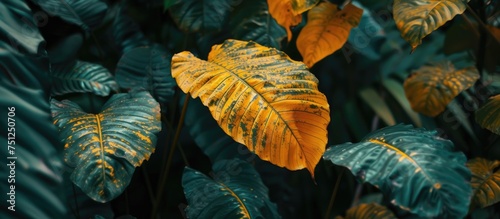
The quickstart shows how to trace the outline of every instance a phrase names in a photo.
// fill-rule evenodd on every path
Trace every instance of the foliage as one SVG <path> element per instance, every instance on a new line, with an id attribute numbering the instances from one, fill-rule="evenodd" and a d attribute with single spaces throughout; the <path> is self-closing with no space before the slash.
<path id="1" fill-rule="evenodd" d="M 0 3 L 0 103 L 2 126 L 9 123 L 7 110 L 15 108 L 16 212 L 7 209 L 11 203 L 3 201 L 0 218 L 213 218 L 386 218 L 500 218 L 498 163 L 500 159 L 499 113 L 500 75 L 499 1 L 477 0 L 320 1 L 316 0 L 141 0 L 123 1 L 101 0 L 72 1 L 64 0 L 5 0 Z M 10 193 L 9 169 L 2 168 L 2 193 Z M 8 144 L 8 129 L 1 129 L 0 139 Z M 7 146 L 0 153 L 4 157 L 12 155 Z"/>

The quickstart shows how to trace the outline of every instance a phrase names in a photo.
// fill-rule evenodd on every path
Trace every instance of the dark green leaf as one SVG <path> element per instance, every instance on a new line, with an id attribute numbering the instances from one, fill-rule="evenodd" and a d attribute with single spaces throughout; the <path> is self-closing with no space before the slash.
<path id="1" fill-rule="evenodd" d="M 59 17 L 67 22 L 80 26 L 85 31 L 89 32 L 99 26 L 104 18 L 108 7 L 105 3 L 100 0 L 88 0 L 84 1 L 66 0 L 30 0 L 37 4 L 45 11 L 51 15 Z"/>
<path id="2" fill-rule="evenodd" d="M 471 175 L 465 164 L 466 158 L 463 153 L 453 151 L 454 147 L 452 142 L 436 136 L 437 132 L 414 128 L 410 125 L 397 125 L 378 130 L 369 134 L 359 143 L 347 143 L 331 147 L 324 153 L 324 159 L 330 160 L 335 164 L 347 167 L 359 180 L 368 182 L 378 187 L 393 204 L 401 208 L 424 217 L 453 218 L 463 218 L 467 213 L 472 191 L 469 182 Z"/>
<path id="3" fill-rule="evenodd" d="M 129 183 L 135 167 L 140 166 L 143 161 L 149 159 L 150 154 L 155 150 L 157 135 L 161 128 L 160 115 L 160 106 L 146 91 L 127 94 L 114 94 L 103 107 L 102 111 L 98 114 L 88 114 L 73 102 L 65 100 L 60 102 L 54 99 L 51 103 L 52 115 L 55 123 L 59 129 L 61 141 L 65 143 L 65 163 L 73 169 L 71 180 L 85 192 L 88 196 L 97 201 L 104 202 L 111 200 L 123 192 Z"/>
<path id="4" fill-rule="evenodd" d="M 236 159 L 231 160 L 223 160 L 218 162 L 213 165 L 213 180 L 199 172 L 188 167 L 184 170 L 182 181 L 184 192 L 189 204 L 186 210 L 188 218 L 281 218 L 278 214 L 276 205 L 269 200 L 267 186 L 266 188 L 257 172 L 249 163 Z"/>
<path id="5" fill-rule="evenodd" d="M 112 28 L 112 32 L 115 43 L 120 49 L 122 54 L 126 53 L 133 48 L 150 45 L 149 41 L 142 32 L 138 24 L 128 16 L 121 10 L 116 16 L 113 23 Z"/>
<path id="6" fill-rule="evenodd" d="M 155 46 L 134 48 L 123 55 L 118 63 L 115 75 L 116 75 L 116 79 L 120 87 L 130 89 L 139 88 L 143 88 L 149 91 L 153 97 L 161 103 L 165 103 L 171 100 L 173 96 L 176 84 L 170 73 L 171 69 L 171 59 L 172 55 L 165 49 L 158 45 Z"/>
<path id="7" fill-rule="evenodd" d="M 361 97 L 374 111 L 387 125 L 395 125 L 395 122 L 396 123 L 391 111 L 382 97 L 378 94 L 376 90 L 372 88 L 367 88 L 360 91 L 359 94 Z"/>
<path id="8" fill-rule="evenodd" d="M 63 163 L 60 154 L 63 147 L 58 140 L 56 127 L 51 123 L 48 86 L 48 63 L 46 58 L 39 59 L 19 54 L 7 43 L 0 39 L 0 96 L 0 123 L 2 127 L 0 131 L 0 141 L 2 145 L 0 152 L 2 159 L 0 174 L 3 178 L 0 182 L 0 191 L 3 197 L 0 213 L 0 218 L 65 218 L 66 211 L 64 195 L 60 189 L 62 182 Z M 15 212 L 8 210 L 10 195 L 10 186 L 15 186 Z M 0 23 L 10 21 L 2 19 L 7 15 L 3 10 L 7 1 L 1 1 L 0 6 Z M 15 177 L 11 184 L 8 180 L 11 173 L 11 167 L 5 164 L 15 161 Z M 6 159 L 10 156 L 18 158 L 13 160 Z M 0 32 L 0 38 L 5 37 L 4 33 Z M 12 155 L 8 150 L 13 149 Z"/>
<path id="9" fill-rule="evenodd" d="M 222 30 L 222 29 L 226 22 L 230 11 L 241 1 L 227 0 L 184 0 L 170 7 L 169 11 L 174 20 L 183 31 L 192 32 L 212 32 Z"/>
<path id="10" fill-rule="evenodd" d="M 37 26 L 33 21 L 33 16 L 31 10 L 24 1 L 14 0 L 3 0 L 0 3 L 0 40 L 10 44 L 14 50 L 26 52 L 33 54 L 42 54 L 41 48 L 44 44 L 44 40 L 38 30 Z"/>
<path id="11" fill-rule="evenodd" d="M 100 65 L 82 61 L 78 61 L 73 65 L 60 65 L 62 66 L 55 65 L 51 74 L 53 83 L 52 92 L 53 95 L 62 95 L 72 93 L 93 93 L 102 96 L 107 96 L 112 92 L 118 92 L 119 90 L 118 85 L 109 71 Z"/>
<path id="12" fill-rule="evenodd" d="M 251 40 L 263 45 L 279 49 L 281 46 L 281 42 L 286 36 L 286 30 L 278 24 L 274 18 L 269 14 L 267 2 L 266 0 L 258 0 L 256 1 L 245 1 L 237 7 L 232 14 L 230 24 L 231 31 L 235 39 L 246 40 Z"/>
<path id="13" fill-rule="evenodd" d="M 176 4 L 178 0 L 163 0 L 164 10 L 165 10 L 169 9 L 172 5 Z"/>

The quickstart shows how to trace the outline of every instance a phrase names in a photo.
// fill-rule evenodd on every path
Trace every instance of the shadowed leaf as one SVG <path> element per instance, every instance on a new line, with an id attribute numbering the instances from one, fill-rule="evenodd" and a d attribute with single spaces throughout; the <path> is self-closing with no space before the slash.
<path id="1" fill-rule="evenodd" d="M 146 91 L 127 94 L 114 94 L 103 107 L 102 111 L 98 114 L 90 114 L 82 111 L 80 107 L 73 102 L 65 100 L 60 102 L 52 98 L 51 106 L 54 123 L 59 129 L 61 141 L 65 144 L 64 158 L 67 165 L 73 169 L 70 179 L 78 186 L 91 198 L 100 202 L 107 202 L 120 195 L 129 183 L 135 167 L 140 166 L 143 161 L 149 159 L 150 154 L 154 151 L 156 144 L 156 134 L 161 130 L 160 113 L 160 106 Z"/>
<path id="2" fill-rule="evenodd" d="M 122 8 L 116 15 L 113 22 L 112 29 L 113 40 L 120 50 L 122 55 L 126 53 L 132 49 L 137 47 L 146 46 L 150 45 L 151 43 L 142 32 L 139 25 L 131 18 L 124 13 Z"/>
<path id="3" fill-rule="evenodd" d="M 279 49 L 281 46 L 281 42 L 286 35 L 285 29 L 278 24 L 271 16 L 269 12 L 266 0 L 259 0 L 255 1 L 244 1 L 234 11 L 230 21 L 231 31 L 235 39 L 246 40 L 252 40 L 262 45 Z"/>
<path id="4" fill-rule="evenodd" d="M 359 23 L 362 16 L 363 10 L 351 4 L 346 5 L 342 10 L 338 10 L 337 5 L 327 2 L 322 2 L 308 12 L 308 18 L 307 23 L 301 31 L 297 39 L 297 47 L 303 58 L 305 63 L 308 67 L 312 67 L 316 63 L 341 48 L 347 41 L 351 28 L 356 27 Z"/>
<path id="5" fill-rule="evenodd" d="M 213 169 L 213 180 L 199 172 L 188 167 L 185 168 L 182 179 L 182 184 L 186 198 L 189 204 L 186 210 L 188 218 L 244 218 L 248 219 L 253 218 L 281 218 L 278 214 L 276 205 L 269 200 L 268 189 L 263 183 L 257 171 L 249 163 L 236 159 L 231 160 L 223 160 L 214 164 Z"/>
<path id="6" fill-rule="evenodd" d="M 413 50 L 419 45 L 421 44 L 422 39 L 433 31 L 437 29 L 455 16 L 464 12 L 466 8 L 468 0 L 395 0 L 394 2 L 393 9 L 394 19 L 398 28 L 400 31 L 403 38 L 411 44 Z"/>
<path id="7" fill-rule="evenodd" d="M 121 57 L 117 65 L 115 74 L 116 76 L 116 80 L 120 86 L 120 87 L 129 89 L 142 88 L 149 91 L 152 96 L 162 104 L 171 100 L 174 94 L 175 82 L 170 73 L 171 59 L 172 56 L 170 52 L 158 45 L 147 47 L 139 47 L 130 50 Z"/>
<path id="8" fill-rule="evenodd" d="M 31 0 L 39 5 L 45 11 L 50 15 L 59 17 L 67 22 L 80 26 L 85 31 L 89 32 L 98 27 L 106 14 L 108 8 L 106 4 L 100 0 L 89 0 L 85 1 L 69 0 Z"/>
<path id="9" fill-rule="evenodd" d="M 107 96 L 112 92 L 118 92 L 119 88 L 118 85 L 109 71 L 100 65 L 81 61 L 77 61 L 74 65 L 55 67 L 51 73 L 52 79 L 52 95 L 62 95 L 72 93 L 93 93 L 102 96 Z"/>
<path id="10" fill-rule="evenodd" d="M 181 30 L 188 32 L 213 32 L 222 30 L 228 18 L 229 13 L 236 4 L 241 2 L 230 0 L 183 0 L 185 1 L 180 1 L 172 5 L 169 10 L 172 17 Z"/>
<path id="11" fill-rule="evenodd" d="M 480 124 L 482 126 L 481 127 L 485 128 L 498 135 L 500 135 L 500 94 L 490 98 L 482 107 L 478 109 L 475 113 L 476 122 Z"/>
<path id="12" fill-rule="evenodd" d="M 328 104 L 325 95 L 318 91 L 316 77 L 308 71 L 306 66 L 300 62 L 293 61 L 284 53 L 275 49 L 262 46 L 254 42 L 248 42 L 233 40 L 227 40 L 223 44 L 214 46 L 208 57 L 208 61 L 200 60 L 188 52 L 177 53 L 172 60 L 172 74 L 180 88 L 186 93 L 190 93 L 193 98 L 200 97 L 204 105 L 209 107 L 212 115 L 225 132 L 238 142 L 244 144 L 261 158 L 279 166 L 294 170 L 306 168 L 314 176 L 314 169 L 324 151 L 327 140 L 327 132 L 326 128 L 330 120 Z"/>
<path id="13" fill-rule="evenodd" d="M 351 208 L 347 210 L 346 215 L 347 216 L 343 217 L 339 216 L 334 219 L 397 219 L 397 217 L 386 207 L 375 203 L 372 203 L 368 204 L 361 204 L 357 206 Z"/>
<path id="14" fill-rule="evenodd" d="M 412 109 L 427 116 L 434 117 L 444 111 L 447 105 L 451 101 L 461 92 L 472 86 L 479 77 L 479 73 L 475 67 L 469 67 L 457 70 L 456 70 L 451 62 L 447 61 L 443 61 L 434 65 L 426 65 L 416 70 L 405 80 L 404 85 L 405 94 L 411 105 Z"/>
<path id="15" fill-rule="evenodd" d="M 471 170 L 472 174 L 472 178 L 471 183 L 473 190 L 472 204 L 478 206 L 482 208 L 492 205 L 500 201 L 500 172 L 498 169 L 500 165 L 500 161 L 496 160 L 494 161 L 490 161 L 483 158 L 476 158 L 467 162 L 467 167 Z"/>
<path id="16" fill-rule="evenodd" d="M 277 22 L 280 25 L 285 28 L 288 37 L 287 38 L 289 42 L 292 38 L 292 33 L 290 28 L 299 24 L 302 20 L 302 13 L 314 7 L 320 0 L 267 0 L 268 5 L 269 7 L 269 11 L 272 16 Z"/>
<path id="17" fill-rule="evenodd" d="M 462 152 L 454 152 L 454 147 L 452 142 L 436 136 L 437 132 L 414 128 L 410 125 L 397 125 L 384 128 L 373 132 L 368 135 L 359 143 L 346 143 L 328 148 L 323 157 L 331 161 L 335 164 L 347 167 L 361 182 L 368 182 L 378 187 L 391 202 L 402 209 L 424 217 L 449 218 L 463 218 L 467 213 L 472 191 L 469 184 L 470 172 L 465 166 L 466 158 Z"/>

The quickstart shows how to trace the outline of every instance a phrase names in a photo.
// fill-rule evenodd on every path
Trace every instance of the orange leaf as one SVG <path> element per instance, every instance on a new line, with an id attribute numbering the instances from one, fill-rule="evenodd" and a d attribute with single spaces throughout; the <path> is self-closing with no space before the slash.
<path id="1" fill-rule="evenodd" d="M 297 40 L 297 47 L 303 58 L 305 63 L 308 67 L 312 67 L 317 62 L 341 48 L 347 41 L 351 28 L 355 27 L 359 24 L 363 10 L 351 4 L 346 5 L 343 10 L 338 10 L 337 5 L 327 2 L 323 2 L 309 11 L 307 23 L 300 33 Z"/>
<path id="2" fill-rule="evenodd" d="M 474 67 L 469 67 L 462 69 L 456 70 L 451 62 L 447 61 L 443 61 L 432 66 L 424 66 L 415 71 L 408 77 L 404 83 L 404 90 L 413 110 L 428 116 L 434 117 L 443 112 L 448 104 L 461 92 L 467 89 L 473 85 L 479 77 L 478 70 Z"/>
<path id="3" fill-rule="evenodd" d="M 292 38 L 292 34 L 290 28 L 297 25 L 301 23 L 302 19 L 301 14 L 306 11 L 310 9 L 316 5 L 319 0 L 267 0 L 269 8 L 269 11 L 272 16 L 277 22 L 280 25 L 286 29 L 289 42 Z"/>
<path id="4" fill-rule="evenodd" d="M 307 68 L 302 62 L 293 61 L 284 53 L 275 49 L 262 46 L 254 42 L 247 42 L 235 40 L 226 40 L 223 44 L 213 46 L 207 61 L 197 59 L 194 55 L 187 51 L 176 54 L 172 60 L 172 75 L 181 89 L 186 93 L 190 93 L 193 98 L 200 97 L 204 105 L 208 107 L 212 115 L 222 129 L 236 141 L 245 145 L 262 159 L 267 160 L 276 165 L 293 170 L 307 168 L 313 176 L 316 165 L 324 153 L 327 140 L 327 126 L 330 121 L 329 112 L 329 106 L 325 95 L 318 90 L 318 80 Z"/>

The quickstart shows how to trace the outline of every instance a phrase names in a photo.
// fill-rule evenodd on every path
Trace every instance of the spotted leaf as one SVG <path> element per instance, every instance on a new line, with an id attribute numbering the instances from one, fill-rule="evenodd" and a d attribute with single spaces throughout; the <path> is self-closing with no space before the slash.
<path id="1" fill-rule="evenodd" d="M 472 204 L 479 207 L 483 208 L 494 204 L 500 201 L 500 161 L 496 160 L 492 161 L 482 158 L 475 158 L 467 162 L 467 167 L 471 170 L 472 174 L 472 178 L 471 183 L 473 190 Z"/>
<path id="2" fill-rule="evenodd" d="M 415 71 L 408 77 L 404 83 L 404 88 L 406 96 L 410 103 L 413 110 L 428 116 L 434 117 L 444 111 L 446 107 L 458 94 L 472 86 L 479 77 L 479 73 L 475 67 L 467 67 L 462 69 L 456 70 L 451 62 L 443 61 L 434 65 L 427 65 L 420 68 Z"/>
<path id="3" fill-rule="evenodd" d="M 277 212 L 277 205 L 271 202 L 268 195 L 269 191 L 262 181 L 257 171 L 249 163 L 236 159 L 231 160 L 222 160 L 214 164 L 213 169 L 213 180 L 199 172 L 188 167 L 185 168 L 182 179 L 182 184 L 188 204 L 186 211 L 188 218 L 243 218 L 247 219 L 254 218 L 280 218 Z"/>
<path id="4" fill-rule="evenodd" d="M 294 170 L 306 168 L 314 175 L 314 169 L 324 151 L 327 140 L 327 126 L 330 120 L 329 113 L 329 107 L 325 95 L 318 91 L 318 81 L 303 63 L 291 60 L 285 53 L 275 49 L 262 46 L 254 42 L 247 42 L 235 40 L 227 40 L 223 44 L 214 46 L 208 56 L 208 61 L 201 60 L 188 52 L 182 52 L 175 55 L 172 60 L 172 74 L 180 88 L 186 93 L 190 93 L 193 98 L 200 97 L 204 105 L 208 107 L 212 115 L 226 134 L 232 136 L 236 141 L 245 145 L 262 159 L 279 166 Z"/>
<path id="5" fill-rule="evenodd" d="M 368 182 L 378 187 L 393 204 L 403 209 L 426 218 L 463 218 L 467 213 L 472 192 L 469 182 L 471 175 L 465 164 L 466 158 L 463 153 L 454 151 L 454 146 L 452 142 L 436 136 L 437 132 L 423 129 L 416 129 L 411 125 L 400 125 L 388 127 L 372 132 L 358 143 L 346 143 L 328 148 L 323 157 L 335 164 L 347 167 L 361 182 Z"/>
<path id="6" fill-rule="evenodd" d="M 305 63 L 308 67 L 312 67 L 317 62 L 341 48 L 347 41 L 351 28 L 355 27 L 359 24 L 363 11 L 363 10 L 351 4 L 346 5 L 342 10 L 338 9 L 337 5 L 330 3 L 326 1 L 319 4 L 308 12 L 308 19 L 307 23 L 301 31 L 297 39 L 297 47 L 303 58 Z"/>
<path id="7" fill-rule="evenodd" d="M 411 44 L 413 50 L 419 45 L 420 45 L 423 38 L 450 20 L 455 16 L 464 12 L 467 6 L 468 0 L 395 0 L 393 6 L 394 19 L 398 28 L 400 31 L 403 38 Z"/>
<path id="8" fill-rule="evenodd" d="M 500 94 L 497 95 L 490 98 L 484 105 L 475 112 L 476 117 L 475 117 L 477 122 L 483 127 L 499 135 L 500 135 Z"/>
<path id="9" fill-rule="evenodd" d="M 154 151 L 156 143 L 156 135 L 161 129 L 159 104 L 145 91 L 126 94 L 114 94 L 104 106 L 99 114 L 90 114 L 85 112 L 76 104 L 67 100 L 59 101 L 52 99 L 51 104 L 52 116 L 55 124 L 59 129 L 61 141 L 65 144 L 64 148 L 64 159 L 67 165 L 73 169 L 70 178 L 78 186 L 90 197 L 97 201 L 104 202 L 109 201 L 121 194 L 130 182 L 135 167 L 140 166 L 143 161 L 149 159 L 150 154 Z"/>

